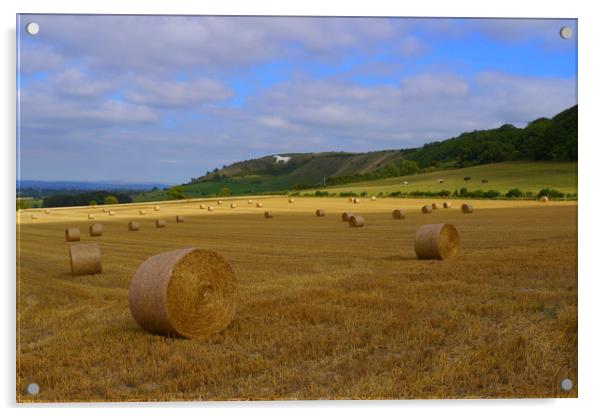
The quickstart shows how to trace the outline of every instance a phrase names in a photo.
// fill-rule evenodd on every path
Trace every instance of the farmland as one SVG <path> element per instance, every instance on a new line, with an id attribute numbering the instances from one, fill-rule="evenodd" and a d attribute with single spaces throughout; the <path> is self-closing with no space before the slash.
<path id="1" fill-rule="evenodd" d="M 436 200 L 398 199 L 362 200 L 357 206 L 342 198 L 297 198 L 293 204 L 280 197 L 265 197 L 263 210 L 238 197 L 236 210 L 205 199 L 216 211 L 199 210 L 199 200 L 160 204 L 161 212 L 147 206 L 145 217 L 137 215 L 141 205 L 115 205 L 112 218 L 98 207 L 24 211 L 17 214 L 17 401 L 122 401 L 143 400 L 481 398 L 510 397 L 577 397 L 577 205 L 575 201 L 471 201 L 475 214 L 460 214 L 461 200 L 452 200 L 453 208 L 420 215 L 420 206 Z M 134 321 L 128 309 L 127 290 L 133 274 L 145 259 L 160 252 L 193 246 L 216 250 L 229 261 L 238 275 L 240 299 L 235 319 L 224 332 L 204 341 L 167 338 L 146 333 Z M 460 234 L 461 248 L 457 257 L 444 261 L 417 261 L 413 247 L 415 233 L 420 224 L 452 222 Z M 68 246 L 63 235 L 66 226 L 81 228 L 83 242 L 97 241 L 103 253 L 103 274 L 73 277 L 69 271 Z M 364 215 L 365 227 L 352 229 L 340 220 L 340 213 L 350 210 Z M 87 237 L 89 212 L 104 226 L 103 237 Z M 40 385 L 40 395 L 30 397 L 22 392 L 31 381 Z M 560 390 L 559 381 L 569 376 L 576 384 L 570 392 Z M 393 220 L 390 213 L 395 207 L 406 210 L 406 220 Z M 139 232 L 127 232 L 127 222 L 135 218 L 141 224 Z M 167 219 L 167 228 L 154 228 L 154 219 Z M 573 189 L 569 180 L 564 188 L 558 182 L 554 187 L 566 191 Z M 327 216 L 318 218 L 313 211 L 323 207 Z M 263 219 L 266 208 L 274 212 L 274 219 Z M 175 223 L 175 215 L 185 215 L 185 223 Z"/>

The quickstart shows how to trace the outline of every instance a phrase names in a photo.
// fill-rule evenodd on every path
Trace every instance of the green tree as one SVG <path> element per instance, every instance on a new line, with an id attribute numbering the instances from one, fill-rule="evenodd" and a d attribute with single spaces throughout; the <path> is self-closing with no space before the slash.
<path id="1" fill-rule="evenodd" d="M 118 204 L 118 200 L 115 196 L 109 195 L 104 198 L 104 203 L 105 205 Z"/>
<path id="2" fill-rule="evenodd" d="M 96 201 L 97 200 L 90 200 L 88 203 L 89 206 L 94 206 L 98 205 Z"/>
<path id="3" fill-rule="evenodd" d="M 221 188 L 218 194 L 218 196 L 229 196 L 231 195 L 231 191 L 230 188 L 226 187 L 222 187 L 224 188 Z"/>
<path id="4" fill-rule="evenodd" d="M 177 185 L 172 187 L 167 190 L 167 196 L 169 200 L 174 200 L 185 199 L 184 190 L 182 186 L 181 185 Z"/>

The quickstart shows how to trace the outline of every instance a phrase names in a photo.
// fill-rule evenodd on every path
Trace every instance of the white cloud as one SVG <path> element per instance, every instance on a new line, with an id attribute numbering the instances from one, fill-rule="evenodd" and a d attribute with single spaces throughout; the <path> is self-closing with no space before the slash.
<path id="1" fill-rule="evenodd" d="M 159 107 L 188 107 L 197 105 L 204 103 L 224 100 L 232 96 L 232 91 L 228 88 L 219 82 L 211 79 L 197 79 L 185 81 L 173 81 L 154 79 L 137 76 L 129 86 L 125 95 L 128 100 L 136 103 L 149 105 Z"/>

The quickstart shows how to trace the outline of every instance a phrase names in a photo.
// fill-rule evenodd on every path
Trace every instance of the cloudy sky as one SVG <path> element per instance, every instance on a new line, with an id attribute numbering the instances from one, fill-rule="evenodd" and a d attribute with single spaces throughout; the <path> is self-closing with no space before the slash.
<path id="1" fill-rule="evenodd" d="M 227 163 L 273 154 L 322 151 L 361 151 L 413 147 L 475 129 L 494 128 L 508 122 L 521 127 L 534 118 L 552 115 L 576 103 L 577 28 L 575 20 L 443 19 L 372 18 L 90 16 L 21 15 L 18 26 L 19 167 L 21 179 L 112 181 L 181 183 Z M 575 35 L 567 41 L 558 35 L 561 26 L 571 26 Z M 25 32 L 28 22 L 37 22 L 41 28 L 35 37 Z"/>

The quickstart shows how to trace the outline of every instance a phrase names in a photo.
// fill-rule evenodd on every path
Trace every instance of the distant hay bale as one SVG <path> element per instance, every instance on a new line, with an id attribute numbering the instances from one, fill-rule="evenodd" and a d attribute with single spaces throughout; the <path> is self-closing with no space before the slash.
<path id="1" fill-rule="evenodd" d="M 208 206 L 207 210 L 210 212 L 214 210 L 214 207 L 210 206 Z"/>
<path id="2" fill-rule="evenodd" d="M 372 201 L 375 201 L 376 199 L 375 195 L 374 197 L 373 195 L 371 198 Z"/>
<path id="3" fill-rule="evenodd" d="M 352 212 L 343 212 L 341 216 L 342 221 L 344 222 L 348 222 L 350 217 L 354 215 Z"/>
<path id="4" fill-rule="evenodd" d="M 315 214 L 318 217 L 324 217 L 325 215 L 325 213 L 324 209 L 316 209 Z"/>
<path id="5" fill-rule="evenodd" d="M 50 214 L 50 210 L 48 209 L 46 209 L 45 212 L 45 214 Z"/>
<path id="6" fill-rule="evenodd" d="M 145 210 L 139 210 L 139 215 L 145 215 L 146 211 L 145 213 Z"/>
<path id="7" fill-rule="evenodd" d="M 76 241 L 80 241 L 80 232 L 79 228 L 69 228 L 65 229 L 65 241 L 70 242 Z"/>
<path id="8" fill-rule="evenodd" d="M 154 206 L 154 211 L 160 211 L 160 207 L 158 206 Z"/>
<path id="9" fill-rule="evenodd" d="M 395 209 L 394 211 L 393 209 L 392 215 L 393 219 L 405 219 L 405 214 L 403 210 L 399 209 Z"/>
<path id="10" fill-rule="evenodd" d="M 206 207 L 206 205 L 204 204 L 200 204 L 200 209 L 205 209 Z"/>
<path id="11" fill-rule="evenodd" d="M 549 202 L 547 201 L 549 200 L 547 196 L 543 196 L 539 198 L 539 201 L 543 203 Z"/>
<path id="12" fill-rule="evenodd" d="M 139 231 L 139 223 L 135 221 L 130 221 L 128 224 L 128 230 L 131 231 Z"/>
<path id="13" fill-rule="evenodd" d="M 353 214 L 355 215 L 350 216 L 349 219 L 349 226 L 354 228 L 363 227 L 364 225 L 364 219 L 362 216 Z"/>
<path id="14" fill-rule="evenodd" d="M 217 203 L 219 205 L 223 204 L 222 203 L 222 200 L 218 200 Z"/>
<path id="15" fill-rule="evenodd" d="M 92 214 L 88 214 L 88 219 L 91 220 L 95 219 L 95 216 Z"/>
<path id="16" fill-rule="evenodd" d="M 102 211 L 103 213 L 107 213 L 108 211 L 108 209 L 107 208 L 103 208 Z"/>
<path id="17" fill-rule="evenodd" d="M 469 213 L 473 213 L 473 209 L 472 205 L 471 205 L 464 203 L 463 205 L 462 203 L 461 209 L 462 213 L 466 213 L 465 214 Z"/>
<path id="18" fill-rule="evenodd" d="M 450 224 L 428 224 L 420 227 L 416 233 L 415 244 L 415 250 L 416 254 L 419 259 L 436 259 L 443 260 L 457 254 L 459 247 L 459 236 L 454 225 Z"/>
<path id="19" fill-rule="evenodd" d="M 102 236 L 103 228 L 101 224 L 96 223 L 89 225 L 89 235 L 93 237 L 95 237 Z"/>
<path id="20" fill-rule="evenodd" d="M 111 211 L 108 212 L 109 216 L 114 216 L 115 214 L 115 212 L 111 210 Z"/>
<path id="21" fill-rule="evenodd" d="M 433 210 L 435 210 L 439 208 L 437 203 L 432 203 L 431 206 Z"/>
<path id="22" fill-rule="evenodd" d="M 250 198 L 248 201 L 249 206 L 250 205 L 254 203 L 253 202 Z"/>
<path id="23" fill-rule="evenodd" d="M 451 203 L 446 201 L 446 202 L 443 203 L 443 208 L 446 209 L 451 208 L 452 206 L 452 204 Z"/>
<path id="24" fill-rule="evenodd" d="M 31 218 L 32 220 L 36 220 L 38 218 L 37 215 L 33 214 L 32 213 Z"/>
<path id="25" fill-rule="evenodd" d="M 426 205 L 424 206 L 423 206 L 421 210 L 423 214 L 428 214 L 432 213 L 432 206 Z"/>
<path id="26" fill-rule="evenodd" d="M 257 202 L 256 205 L 257 208 L 259 208 L 263 207 L 263 204 L 259 202 Z"/>
<path id="27" fill-rule="evenodd" d="M 288 202 L 290 203 L 294 203 L 295 199 L 294 201 L 294 198 L 289 198 Z"/>
<path id="28" fill-rule="evenodd" d="M 94 243 L 87 243 L 83 244 L 70 245 L 70 259 L 72 276 L 94 274 L 99 274 L 102 272 L 101 259 L 101 254 L 99 246 Z"/>
<path id="29" fill-rule="evenodd" d="M 264 218 L 273 218 L 273 215 L 271 211 L 265 211 L 264 214 Z"/>
<path id="30" fill-rule="evenodd" d="M 234 270 L 221 255 L 213 251 L 196 248 L 185 248 L 155 255 L 145 260 L 135 273 L 130 284 L 128 293 L 129 307 L 135 321 L 148 332 L 166 336 L 174 336 L 192 339 L 203 339 L 222 332 L 230 323 L 234 317 L 238 300 L 238 284 Z"/>
<path id="31" fill-rule="evenodd" d="M 184 221 L 184 216 L 179 215 L 177 216 L 176 217 L 176 222 L 181 223 L 185 222 Z"/>
<path id="32" fill-rule="evenodd" d="M 230 206 L 230 208 L 236 208 L 236 204 L 235 203 L 231 203 Z"/>
<path id="33" fill-rule="evenodd" d="M 353 198 L 353 203 L 355 204 L 359 204 L 360 202 L 361 201 L 357 198 Z"/>
<path id="34" fill-rule="evenodd" d="M 166 221 L 162 219 L 158 219 L 154 222 L 156 223 L 156 228 L 164 228 L 166 225 Z"/>

